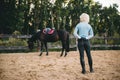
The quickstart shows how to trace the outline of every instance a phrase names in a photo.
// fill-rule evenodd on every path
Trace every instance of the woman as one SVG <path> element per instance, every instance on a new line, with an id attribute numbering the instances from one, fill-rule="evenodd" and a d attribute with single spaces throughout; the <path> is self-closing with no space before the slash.
<path id="1" fill-rule="evenodd" d="M 89 23 L 89 15 L 85 13 L 82 13 L 80 16 L 80 23 L 77 24 L 74 31 L 74 35 L 78 40 L 78 47 L 80 55 L 80 61 L 82 69 L 82 73 L 85 74 L 86 72 L 84 58 L 84 51 L 85 49 L 88 59 L 89 66 L 90 68 L 90 72 L 94 72 L 93 69 L 93 64 L 90 50 L 90 46 L 89 39 L 91 39 L 93 36 L 93 30 L 90 24 Z"/>

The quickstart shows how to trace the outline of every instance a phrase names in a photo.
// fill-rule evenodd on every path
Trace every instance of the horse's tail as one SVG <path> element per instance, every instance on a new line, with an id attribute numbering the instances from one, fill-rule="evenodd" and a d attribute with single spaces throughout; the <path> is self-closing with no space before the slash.
<path id="1" fill-rule="evenodd" d="M 67 31 L 67 36 L 66 45 L 67 45 L 66 48 L 67 46 L 66 51 L 69 52 L 69 33 Z"/>

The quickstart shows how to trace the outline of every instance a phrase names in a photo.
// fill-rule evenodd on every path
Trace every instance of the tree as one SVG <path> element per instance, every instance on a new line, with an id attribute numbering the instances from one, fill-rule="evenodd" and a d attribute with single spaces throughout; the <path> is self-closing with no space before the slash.
<path id="1" fill-rule="evenodd" d="M 97 3 L 93 4 L 95 5 L 91 5 L 91 9 L 90 18 L 90 23 L 94 30 L 94 34 L 99 34 L 100 31 L 98 31 L 102 29 L 99 29 L 100 21 L 100 14 L 99 14 L 101 10 L 102 6 L 101 4 Z"/>
<path id="2" fill-rule="evenodd" d="M 76 25 L 79 21 L 79 16 L 84 12 L 89 14 L 90 16 L 90 24 L 92 25 L 95 34 L 107 34 L 107 36 L 113 36 L 115 32 L 119 33 L 120 35 L 120 24 L 119 26 L 120 20 L 119 22 L 120 17 L 119 13 L 117 9 L 118 6 L 115 4 L 109 7 L 104 7 L 103 9 L 102 5 L 97 2 L 96 4 L 93 0 L 57 0 L 53 3 L 52 3 L 48 0 L 1 0 L 0 3 L 0 11 L 1 9 L 0 16 L 0 33 L 6 33 L 10 34 L 14 32 L 16 30 L 22 33 L 23 34 L 31 34 L 35 33 L 38 29 L 40 29 L 48 27 L 58 29 L 65 29 L 71 33 Z"/>
<path id="3" fill-rule="evenodd" d="M 15 7 L 15 0 L 10 0 L 12 1 L 6 0 L 1 0 L 0 3 L 0 12 L 1 10 L 0 15 L 0 33 L 8 33 L 6 34 L 11 33 L 14 31 L 15 27 L 15 26 L 13 28 L 13 25 L 16 25 L 17 23 L 15 15 L 16 10 Z"/>
<path id="4" fill-rule="evenodd" d="M 116 8 L 115 7 L 115 6 L 112 7 L 111 5 L 109 8 L 105 7 L 102 9 L 101 9 L 99 14 L 100 14 L 99 18 L 100 16 L 100 23 L 98 27 L 98 31 L 99 33 L 103 33 L 107 36 L 113 36 L 114 35 L 114 31 L 116 31 L 115 27 L 114 22 L 116 19 L 117 18 L 116 15 L 118 15 L 118 12 Z M 116 26 L 118 25 L 117 23 Z M 111 12 L 112 12 L 112 13 L 111 14 Z"/>

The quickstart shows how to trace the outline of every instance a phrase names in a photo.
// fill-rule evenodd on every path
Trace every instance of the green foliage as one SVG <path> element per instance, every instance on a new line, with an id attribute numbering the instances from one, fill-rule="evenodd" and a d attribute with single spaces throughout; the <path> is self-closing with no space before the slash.
<path id="1" fill-rule="evenodd" d="M 1 39 L 0 42 L 0 46 L 27 46 L 27 42 L 26 39 L 22 39 L 9 37 L 8 39 L 4 38 L 6 39 Z M 22 34 L 18 31 L 15 31 L 14 30 L 13 35 L 20 35 Z"/>
<path id="2" fill-rule="evenodd" d="M 90 24 L 92 25 L 95 34 L 101 34 L 106 33 L 108 37 L 114 35 L 114 32 L 117 32 L 120 36 L 120 24 L 119 26 L 120 21 L 120 17 L 119 13 L 117 9 L 118 6 L 115 4 L 109 7 L 101 7 L 103 6 L 99 3 L 98 2 L 96 3 L 92 0 L 69 0 L 69 2 L 66 1 L 68 0 L 55 0 L 57 1 L 53 4 L 48 1 L 50 0 L 6 0 L 2 0 L 1 2 L 1 6 L 2 10 L 0 14 L 0 33 L 9 34 L 11 34 L 16 30 L 20 32 L 22 33 L 20 34 L 32 34 L 38 30 L 36 29 L 41 29 L 47 27 L 55 27 L 55 29 L 65 29 L 69 31 L 71 34 L 74 29 L 74 28 L 79 21 L 79 16 L 84 12 L 88 13 L 90 16 Z M 31 8 L 31 4 L 35 6 Z M 67 5 L 67 6 L 64 5 L 68 4 Z"/>
<path id="3" fill-rule="evenodd" d="M 13 38 L 9 38 L 8 40 L 0 40 L 0 46 L 27 46 L 27 41 L 25 40 Z"/>
<path id="4" fill-rule="evenodd" d="M 92 45 L 97 44 L 105 44 L 105 43 L 104 39 L 101 39 L 93 38 L 91 39 L 90 40 L 90 41 Z M 98 34 L 94 36 L 98 37 L 97 36 L 99 37 Z"/>
<path id="5" fill-rule="evenodd" d="M 14 31 L 13 34 L 14 35 L 20 35 L 22 34 L 18 31 Z"/>
<path id="6" fill-rule="evenodd" d="M 17 39 L 13 38 L 9 38 L 8 42 L 8 46 L 27 46 L 27 44 L 25 40 Z"/>
<path id="7" fill-rule="evenodd" d="M 108 44 L 113 44 L 111 45 L 116 44 L 116 45 L 120 44 L 120 40 L 118 39 L 109 39 L 108 42 Z M 114 38 L 120 38 L 119 34 L 115 32 L 114 34 Z"/>

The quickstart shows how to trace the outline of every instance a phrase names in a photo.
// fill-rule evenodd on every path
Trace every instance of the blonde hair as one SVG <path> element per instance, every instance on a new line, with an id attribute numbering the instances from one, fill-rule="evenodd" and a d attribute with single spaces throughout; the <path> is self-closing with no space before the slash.
<path id="1" fill-rule="evenodd" d="M 85 22 L 89 23 L 89 15 L 86 13 L 82 13 L 80 16 L 80 20 L 81 22 Z"/>

